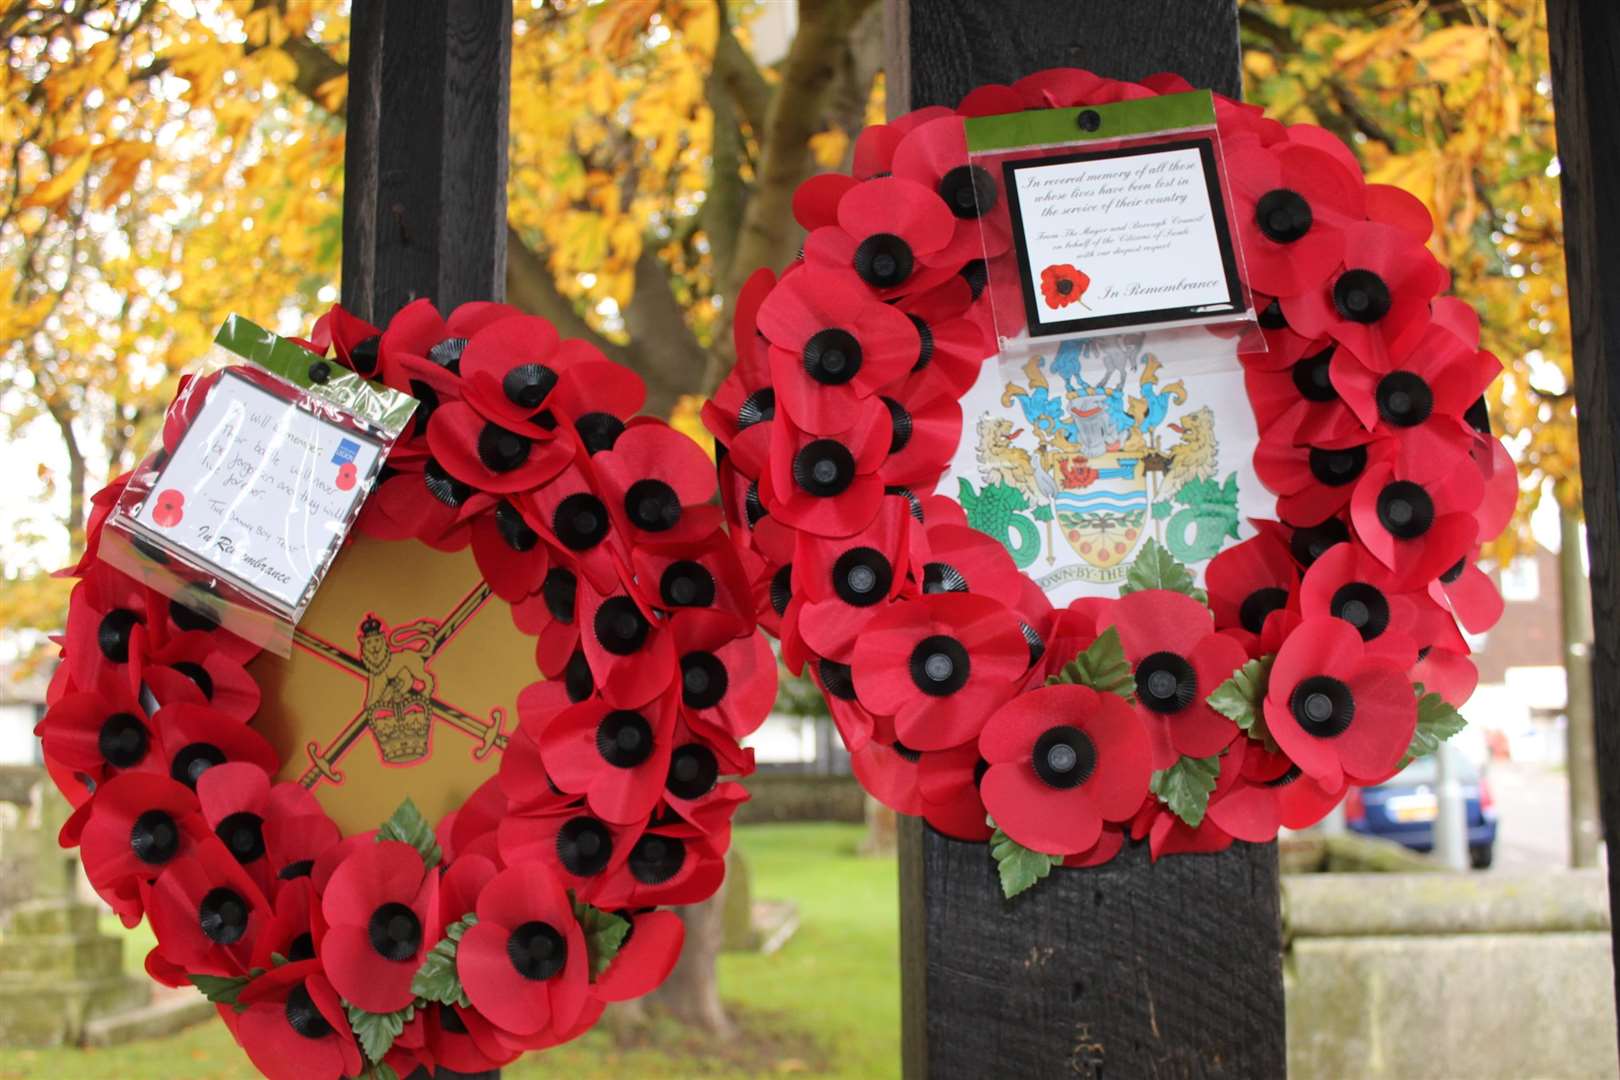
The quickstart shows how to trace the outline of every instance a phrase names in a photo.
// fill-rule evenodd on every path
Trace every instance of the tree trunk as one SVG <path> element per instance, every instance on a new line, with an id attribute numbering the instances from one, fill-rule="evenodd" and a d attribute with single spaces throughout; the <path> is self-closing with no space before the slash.
<path id="1" fill-rule="evenodd" d="M 1575 867 L 1598 866 L 1598 850 L 1602 837 L 1595 764 L 1595 739 L 1591 673 L 1592 622 L 1589 586 L 1582 557 L 1584 547 L 1579 512 L 1561 506 L 1559 565 L 1562 643 L 1567 688 L 1566 721 L 1566 759 L 1568 782 L 1570 864 Z"/>
<path id="2" fill-rule="evenodd" d="M 675 909 L 686 925 L 686 938 L 679 961 L 666 981 L 645 999 L 651 1006 L 666 1012 L 684 1024 L 719 1039 L 730 1039 L 736 1032 L 720 997 L 717 966 L 725 935 L 725 897 L 731 873 L 729 864 L 726 879 L 713 896 L 702 903 Z"/>

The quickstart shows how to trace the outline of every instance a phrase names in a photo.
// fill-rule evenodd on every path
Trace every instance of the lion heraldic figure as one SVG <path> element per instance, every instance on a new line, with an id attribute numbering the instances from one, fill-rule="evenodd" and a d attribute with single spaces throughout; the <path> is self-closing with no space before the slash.
<path id="1" fill-rule="evenodd" d="M 431 619 L 420 619 L 389 631 L 375 615 L 368 613 L 358 630 L 360 654 L 367 676 L 366 698 L 359 718 L 371 726 L 385 763 L 399 763 L 419 759 L 427 753 L 432 714 L 431 701 L 437 688 L 436 679 L 426 666 L 432 655 L 433 635 L 438 625 Z"/>

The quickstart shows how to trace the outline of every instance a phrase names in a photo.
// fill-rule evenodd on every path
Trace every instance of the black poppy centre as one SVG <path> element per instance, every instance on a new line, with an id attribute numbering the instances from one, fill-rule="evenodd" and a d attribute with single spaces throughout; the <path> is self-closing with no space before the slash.
<path id="1" fill-rule="evenodd" d="M 1427 382 L 1414 372 L 1402 370 L 1391 372 L 1380 379 L 1375 392 L 1375 399 L 1380 418 L 1395 426 L 1405 428 L 1419 425 L 1432 414 L 1434 402 L 1432 390 Z"/>
<path id="2" fill-rule="evenodd" d="M 652 627 L 634 601 L 626 596 L 608 598 L 599 608 L 595 617 L 593 628 L 599 644 L 607 651 L 615 655 L 626 656 L 634 653 L 642 647 Z"/>
<path id="3" fill-rule="evenodd" d="M 633 877 L 642 884 L 655 885 L 669 880 L 677 875 L 684 864 L 686 855 L 685 844 L 678 838 L 649 833 L 643 835 L 632 848 L 628 861 L 628 866 Z"/>
<path id="4" fill-rule="evenodd" d="M 832 586 L 837 596 L 844 602 L 853 606 L 864 607 L 879 603 L 887 596 L 893 581 L 893 571 L 890 563 L 883 554 L 869 547 L 856 547 L 845 552 L 835 561 L 832 572 Z"/>
<path id="5" fill-rule="evenodd" d="M 149 737 L 145 727 L 137 717 L 130 713 L 118 712 L 110 715 L 104 720 L 98 735 L 98 749 L 105 761 L 116 768 L 129 768 L 139 763 L 145 756 L 149 747 Z"/>
<path id="6" fill-rule="evenodd" d="M 1308 466 L 1312 475 L 1318 482 L 1331 487 L 1340 487 L 1353 483 L 1365 469 L 1368 457 L 1368 450 L 1363 444 L 1338 449 L 1310 448 L 1308 458 Z"/>
<path id="7" fill-rule="evenodd" d="M 1329 610 L 1332 615 L 1344 620 L 1357 630 L 1364 641 L 1370 641 L 1384 632 L 1390 622 L 1390 606 L 1383 592 L 1366 582 L 1351 582 L 1337 589 L 1331 598 Z"/>
<path id="8" fill-rule="evenodd" d="M 674 527 L 680 520 L 682 509 L 679 496 L 669 484 L 657 479 L 641 479 L 632 484 L 626 492 L 624 500 L 626 513 L 633 525 L 647 532 L 662 532 Z"/>
<path id="9" fill-rule="evenodd" d="M 1421 486 L 1413 482 L 1404 480 L 1391 482 L 1380 491 L 1376 504 L 1376 511 L 1379 522 L 1390 534 L 1400 539 L 1415 539 L 1426 533 L 1435 519 L 1435 509 L 1432 499 Z"/>
<path id="10" fill-rule="evenodd" d="M 613 847 L 611 831 L 600 821 L 587 815 L 570 819 L 558 830 L 556 846 L 560 862 L 569 873 L 577 877 L 589 877 L 601 873 L 611 861 Z"/>
<path id="11" fill-rule="evenodd" d="M 651 725 L 640 713 L 629 710 L 615 710 L 608 713 L 599 724 L 595 736 L 595 743 L 599 754 L 609 764 L 617 768 L 632 768 L 645 762 L 654 751 L 654 737 Z"/>
<path id="12" fill-rule="evenodd" d="M 910 276 L 914 265 L 914 258 L 910 247 L 901 237 L 886 233 L 878 233 L 868 237 L 859 244 L 854 255 L 854 268 L 863 281 L 875 288 L 890 288 L 900 285 Z"/>
<path id="13" fill-rule="evenodd" d="M 923 639 L 914 647 L 909 664 L 912 683 L 924 693 L 933 696 L 947 696 L 960 690 L 967 683 L 971 668 L 968 652 L 957 639 L 944 635 L 934 635 Z"/>
<path id="14" fill-rule="evenodd" d="M 716 585 L 712 575 L 702 564 L 689 560 L 677 560 L 666 567 L 660 579 L 659 591 L 661 600 L 669 607 L 705 607 L 713 604 L 716 596 Z"/>
<path id="15" fill-rule="evenodd" d="M 471 486 L 451 476 L 436 460 L 429 459 L 424 463 L 423 474 L 423 484 L 431 495 L 446 506 L 457 508 L 472 495 L 473 490 Z"/>
<path id="16" fill-rule="evenodd" d="M 729 686 L 729 675 L 725 666 L 714 654 L 704 651 L 695 651 L 685 654 L 681 659 L 682 683 L 682 700 L 689 708 L 704 709 L 716 706 L 724 698 Z"/>
<path id="17" fill-rule="evenodd" d="M 1332 294 L 1335 307 L 1341 317 L 1349 321 L 1364 324 L 1374 323 L 1388 314 L 1392 304 L 1391 292 L 1382 278 L 1374 272 L 1366 269 L 1350 269 L 1341 274 L 1334 285 Z"/>
<path id="18" fill-rule="evenodd" d="M 793 463 L 793 476 L 798 486 L 810 495 L 822 498 L 833 497 L 845 491 L 854 480 L 856 473 L 855 460 L 848 448 L 834 439 L 818 439 L 810 442 L 796 454 Z"/>
<path id="19" fill-rule="evenodd" d="M 966 592 L 970 589 L 966 578 L 959 570 L 950 564 L 939 562 L 931 562 L 924 565 L 923 593 L 928 594 L 955 592 Z"/>
<path id="20" fill-rule="evenodd" d="M 239 864 L 248 864 L 262 857 L 266 851 L 263 833 L 263 820 L 259 815 L 246 811 L 226 815 L 216 828 L 215 833 Z"/>
<path id="21" fill-rule="evenodd" d="M 1291 244 L 1303 238 L 1309 231 L 1313 223 L 1313 214 L 1309 202 L 1297 192 L 1284 188 L 1267 191 L 1256 203 L 1256 224 L 1267 239 L 1279 244 Z"/>
<path id="22" fill-rule="evenodd" d="M 304 984 L 300 983 L 289 992 L 284 1007 L 284 1015 L 290 1027 L 300 1036 L 311 1039 L 320 1039 L 332 1034 L 333 1028 L 317 1008 Z"/>
<path id="23" fill-rule="evenodd" d="M 1331 381 L 1330 370 L 1335 347 L 1330 345 L 1318 353 L 1302 358 L 1295 363 L 1291 370 L 1292 381 L 1302 397 L 1310 402 L 1323 403 L 1335 401 L 1339 396 Z"/>
<path id="24" fill-rule="evenodd" d="M 998 197 L 998 191 L 994 180 L 986 170 L 976 165 L 960 165 L 946 172 L 937 185 L 937 192 L 956 218 L 966 220 L 976 219 L 994 207 Z"/>
<path id="25" fill-rule="evenodd" d="M 834 386 L 846 384 L 858 374 L 862 363 L 862 351 L 858 340 L 846 330 L 828 327 L 814 334 L 806 342 L 802 351 L 804 370 L 810 378 L 821 384 Z"/>
<path id="26" fill-rule="evenodd" d="M 388 902 L 374 910 L 368 922 L 368 936 L 374 951 L 387 960 L 399 962 L 411 959 L 419 949 L 422 939 L 422 926 L 415 912 L 407 905 L 397 902 Z"/>
<path id="27" fill-rule="evenodd" d="M 553 514 L 552 527 L 559 540 L 572 551 L 584 551 L 594 547 L 607 535 L 609 524 L 606 508 L 596 496 L 585 492 L 579 492 L 562 499 Z"/>
<path id="28" fill-rule="evenodd" d="M 486 423 L 480 432 L 477 442 L 477 453 L 482 465 L 496 473 L 510 472 L 522 466 L 527 460 L 532 443 L 528 438 L 492 423 Z"/>
<path id="29" fill-rule="evenodd" d="M 739 408 L 737 418 L 737 427 L 740 432 L 758 424 L 773 420 L 775 415 L 775 396 L 774 389 L 770 387 L 763 387 L 750 394 Z"/>
<path id="30" fill-rule="evenodd" d="M 623 421 L 609 413 L 596 411 L 584 414 L 575 423 L 575 428 L 588 453 L 592 455 L 612 449 L 625 429 Z"/>
<path id="31" fill-rule="evenodd" d="M 1295 529 L 1289 540 L 1290 552 L 1301 565 L 1308 567 L 1335 545 L 1349 541 L 1348 527 L 1340 519 L 1329 517 L 1319 524 Z"/>
<path id="32" fill-rule="evenodd" d="M 700 798 L 715 788 L 719 773 L 719 764 L 713 752 L 700 744 L 693 743 L 678 747 L 672 756 L 666 782 L 666 789 L 677 798 L 692 800 Z"/>
<path id="33" fill-rule="evenodd" d="M 497 528 L 505 543 L 514 551 L 522 553 L 532 549 L 539 543 L 539 534 L 529 526 L 515 506 L 506 500 L 502 500 L 495 509 L 494 518 Z"/>
<path id="34" fill-rule="evenodd" d="M 1094 743 L 1082 730 L 1070 725 L 1061 725 L 1049 729 L 1036 740 L 1032 754 L 1032 765 L 1037 776 L 1047 786 L 1059 789 L 1069 789 L 1080 785 L 1090 778 L 1097 764 L 1097 753 Z"/>
<path id="35" fill-rule="evenodd" d="M 98 648 L 110 663 L 121 664 L 128 662 L 130 641 L 134 626 L 144 623 L 144 618 L 131 610 L 119 608 L 108 612 L 99 623 L 97 634 Z"/>
<path id="36" fill-rule="evenodd" d="M 165 811 L 154 809 L 143 812 L 137 817 L 131 828 L 130 844 L 133 854 L 142 862 L 155 866 L 165 864 L 178 853 L 181 840 L 181 831 L 173 817 Z"/>
<path id="37" fill-rule="evenodd" d="M 1335 737 L 1348 729 L 1355 715 L 1355 702 L 1349 687 L 1339 679 L 1318 675 L 1301 681 L 1291 694 L 1289 705 L 1292 715 L 1306 733 L 1319 738 Z"/>
<path id="38" fill-rule="evenodd" d="M 1184 657 L 1166 650 L 1148 655 L 1138 664 L 1135 678 L 1138 700 L 1151 711 L 1165 714 L 1178 712 L 1191 704 L 1197 696 L 1198 684 L 1196 671 Z"/>
<path id="39" fill-rule="evenodd" d="M 219 748 L 211 744 L 198 742 L 186 745 L 173 758 L 170 771 L 171 777 L 177 781 L 195 789 L 197 783 L 205 771 L 214 766 L 225 763 L 227 757 Z"/>
<path id="40" fill-rule="evenodd" d="M 567 624 L 574 621 L 577 590 L 577 578 L 572 572 L 561 567 L 551 567 L 541 585 L 541 595 L 549 613 L 556 621 Z"/>
<path id="41" fill-rule="evenodd" d="M 528 410 L 537 410 L 559 381 L 555 371 L 545 365 L 537 363 L 517 365 L 507 372 L 502 381 L 502 390 L 507 399 L 519 407 Z"/>
<path id="42" fill-rule="evenodd" d="M 1267 587 L 1254 590 L 1241 602 L 1239 609 L 1239 621 L 1245 630 L 1253 634 L 1260 634 L 1263 630 L 1266 618 L 1272 613 L 1287 606 L 1289 595 L 1288 590 L 1278 587 Z"/>
<path id="43" fill-rule="evenodd" d="M 515 970 L 524 978 L 535 981 L 543 981 L 554 977 L 564 970 L 567 959 L 567 941 L 561 933 L 548 923 L 536 920 L 524 923 L 512 931 L 507 941 L 507 955 Z"/>
<path id="44" fill-rule="evenodd" d="M 229 887 L 216 887 L 206 894 L 199 905 L 198 916 L 199 927 L 207 938 L 221 945 L 232 945 L 246 934 L 251 909 L 246 899 Z"/>

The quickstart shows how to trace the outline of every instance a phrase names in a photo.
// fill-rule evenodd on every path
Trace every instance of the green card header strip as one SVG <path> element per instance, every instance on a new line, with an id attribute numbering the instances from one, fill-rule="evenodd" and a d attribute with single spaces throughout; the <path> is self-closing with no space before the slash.
<path id="1" fill-rule="evenodd" d="M 412 396 L 370 382 L 351 370 L 333 361 L 325 361 L 330 374 L 323 384 L 310 379 L 310 367 L 321 359 L 308 350 L 237 315 L 230 315 L 215 336 L 216 344 L 337 407 L 396 436 L 402 431 L 418 404 Z"/>
<path id="2" fill-rule="evenodd" d="M 1216 119 L 1211 91 L 1204 90 L 1087 107 L 1028 111 L 1003 115 L 965 119 L 968 152 L 976 153 L 1079 142 L 1094 142 L 1165 131 L 1173 131 L 1215 125 Z M 1083 130 L 1077 120 L 1082 112 L 1096 113 L 1099 122 L 1095 130 Z"/>

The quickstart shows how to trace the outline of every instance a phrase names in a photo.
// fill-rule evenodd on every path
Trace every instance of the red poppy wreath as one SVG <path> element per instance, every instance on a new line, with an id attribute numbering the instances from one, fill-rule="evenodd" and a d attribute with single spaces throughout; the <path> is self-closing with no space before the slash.
<path id="1" fill-rule="evenodd" d="M 202 609 L 149 590 L 98 558 L 103 526 L 129 476 L 97 494 L 58 668 L 39 730 L 49 771 L 76 807 L 60 839 L 80 848 L 89 881 L 129 926 L 148 917 L 157 939 L 145 967 L 160 983 L 201 987 L 259 1070 L 272 1077 L 406 1076 L 422 1065 L 476 1073 L 575 1037 L 595 1023 L 607 1003 L 642 996 L 666 978 L 681 950 L 683 923 L 664 906 L 702 901 L 720 885 L 732 816 L 754 759 L 738 742 L 762 721 L 776 695 L 776 663 L 754 620 L 749 556 L 724 538 L 712 465 L 702 448 L 658 419 L 633 416 L 645 396 L 640 379 L 579 341 L 561 341 L 551 324 L 496 303 L 469 303 L 445 317 L 419 300 L 380 330 L 335 307 L 304 342 L 313 365 L 340 364 L 413 395 L 420 403 L 299 633 L 290 665 L 221 630 Z M 298 724 L 330 736 L 333 699 L 367 690 L 346 737 L 303 747 Z M 494 684 L 509 686 L 517 724 L 505 731 L 500 707 L 485 721 L 459 697 Z M 164 426 L 164 446 L 136 469 L 150 471 L 183 434 L 201 392 L 182 393 Z M 452 617 L 404 621 L 451 584 Z M 452 753 L 458 730 L 479 737 L 472 757 Z M 453 647 L 471 632 L 490 647 Z M 369 727 L 376 746 L 350 743 Z"/>
<path id="2" fill-rule="evenodd" d="M 1107 862 L 1130 840 L 1146 840 L 1153 854 L 1215 851 L 1317 822 L 1355 785 L 1377 784 L 1457 731 L 1477 678 L 1462 631 L 1481 632 L 1501 614 L 1501 598 L 1472 560 L 1507 523 L 1517 490 L 1514 466 L 1490 432 L 1482 396 L 1501 365 L 1479 346 L 1479 319 L 1463 301 L 1441 295 L 1450 277 L 1426 247 L 1433 221 L 1415 197 L 1365 180 L 1351 151 L 1322 128 L 1268 121 L 1259 108 L 1216 96 L 1232 230 L 1240 240 L 1265 348 L 1239 355 L 1259 434 L 1254 469 L 1277 498 L 1276 517 L 1208 563 L 1204 584 L 1149 538 L 1114 598 L 1092 596 L 1056 609 L 1000 542 L 970 528 L 962 504 L 934 491 L 964 430 L 960 400 L 996 347 L 987 284 L 1017 275 L 998 179 L 968 159 L 963 117 L 1104 104 L 1193 89 L 1173 74 L 1125 84 L 1076 70 L 1053 70 L 970 93 L 957 110 L 926 108 L 861 133 L 849 176 L 819 176 L 803 184 L 792 205 L 808 236 L 802 257 L 778 276 L 761 269 L 744 287 L 735 314 L 736 365 L 703 412 L 720 449 L 721 492 L 734 539 L 753 568 L 760 624 L 780 638 L 783 660 L 819 685 L 864 787 L 883 803 L 964 841 L 989 841 L 1009 896 L 1062 866 Z M 1036 287 L 1049 308 L 1080 302 L 1090 281 L 1076 266 L 1044 266 Z"/>

